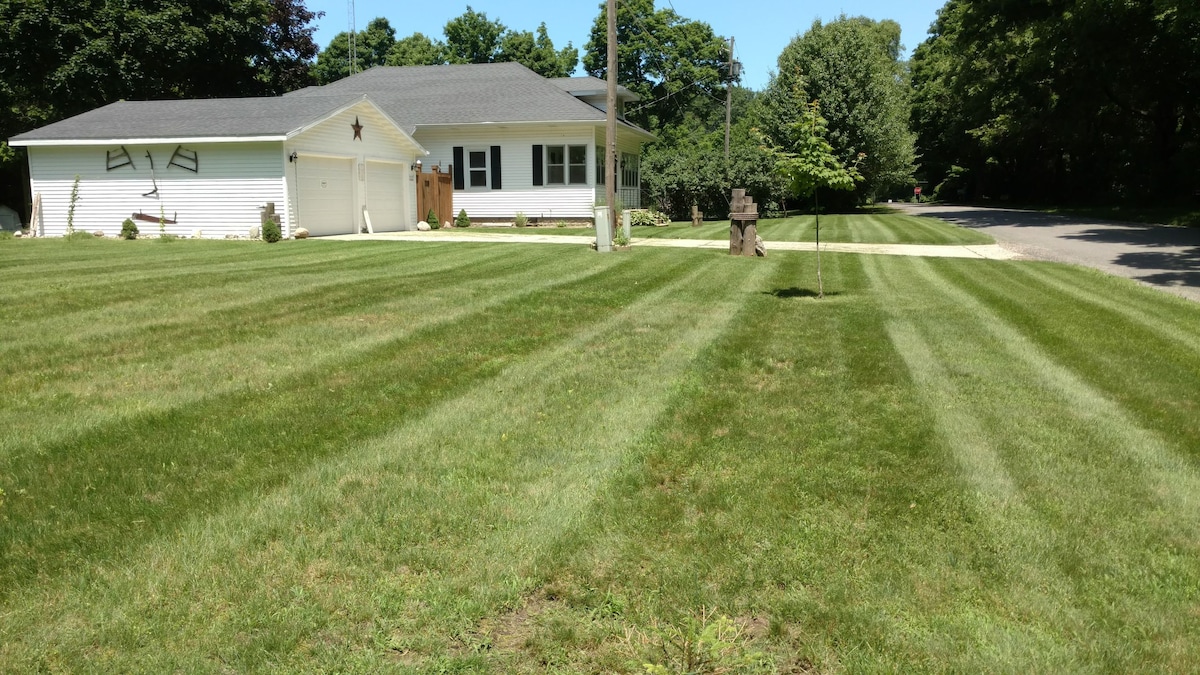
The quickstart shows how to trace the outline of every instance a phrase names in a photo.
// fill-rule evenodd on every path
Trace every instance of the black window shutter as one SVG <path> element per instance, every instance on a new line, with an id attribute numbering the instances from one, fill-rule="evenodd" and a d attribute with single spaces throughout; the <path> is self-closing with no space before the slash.
<path id="1" fill-rule="evenodd" d="M 462 146 L 455 146 L 453 149 L 453 187 L 456 191 L 465 189 L 464 170 L 464 150 Z"/>
<path id="2" fill-rule="evenodd" d="M 544 157 L 542 145 L 532 145 L 532 157 L 533 185 L 541 187 L 544 183 L 543 170 L 544 172 Z"/>
<path id="3" fill-rule="evenodd" d="M 501 146 L 491 146 L 491 178 L 492 180 L 491 189 L 496 190 L 502 189 L 501 172 Z"/>

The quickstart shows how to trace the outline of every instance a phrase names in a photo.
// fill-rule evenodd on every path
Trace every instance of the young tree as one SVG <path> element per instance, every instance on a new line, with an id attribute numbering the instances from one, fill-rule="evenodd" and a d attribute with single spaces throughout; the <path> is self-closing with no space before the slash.
<path id="1" fill-rule="evenodd" d="M 819 193 L 822 188 L 836 190 L 851 191 L 863 178 L 858 165 L 867 157 L 860 153 L 851 164 L 845 164 L 836 155 L 834 149 L 826 139 L 827 123 L 821 115 L 819 102 L 815 100 L 807 104 L 799 113 L 799 117 L 789 125 L 785 146 L 774 150 L 776 158 L 776 171 L 785 178 L 788 191 L 795 196 L 803 198 L 811 195 L 813 199 L 816 228 L 818 295 L 823 299 L 823 284 L 821 275 L 819 239 Z"/>
<path id="2" fill-rule="evenodd" d="M 851 194 L 860 203 L 895 189 L 911 187 L 915 161 L 914 136 L 908 126 L 910 108 L 906 69 L 900 61 L 900 26 L 893 21 L 876 21 L 861 17 L 849 18 L 842 16 L 830 23 L 814 22 L 808 31 L 791 42 L 779 56 L 779 70 L 764 92 L 764 129 L 771 139 L 782 144 L 803 112 L 808 101 L 820 99 L 823 117 L 828 121 L 828 141 L 843 164 L 853 164 L 860 153 L 867 155 L 861 166 L 864 181 Z"/>

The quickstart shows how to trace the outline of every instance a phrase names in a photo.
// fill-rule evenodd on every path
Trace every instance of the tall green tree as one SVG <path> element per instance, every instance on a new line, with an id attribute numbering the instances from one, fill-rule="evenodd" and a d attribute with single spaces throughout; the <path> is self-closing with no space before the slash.
<path id="1" fill-rule="evenodd" d="M 446 63 L 446 44 L 431 39 L 418 31 L 410 36 L 397 40 L 386 56 L 385 65 L 394 66 L 439 65 Z"/>
<path id="2" fill-rule="evenodd" d="M 468 5 L 465 13 L 447 22 L 444 31 L 449 62 L 462 64 L 475 63 L 490 63 L 496 61 L 501 49 L 501 37 L 507 28 L 498 20 L 488 20 L 486 13 L 476 12 Z"/>
<path id="3" fill-rule="evenodd" d="M 616 18 L 618 38 L 618 81 L 641 97 L 643 101 L 626 111 L 626 115 L 636 122 L 652 130 L 678 124 L 690 115 L 714 115 L 713 102 L 723 103 L 726 85 L 732 81 L 728 71 L 728 51 L 725 41 L 716 35 L 707 23 L 685 19 L 671 9 L 656 9 L 653 0 L 629 0 L 619 3 Z M 583 66 L 589 75 L 605 79 L 607 72 L 607 6 L 602 4 L 584 51 Z"/>
<path id="4" fill-rule="evenodd" d="M 378 17 L 371 20 L 364 30 L 355 33 L 355 55 L 356 73 L 376 66 L 386 64 L 388 56 L 396 42 L 394 29 L 386 18 Z M 349 32 L 343 32 L 336 35 L 325 49 L 320 52 L 313 70 L 319 84 L 326 84 L 350 76 Z"/>
<path id="5" fill-rule="evenodd" d="M 538 26 L 536 35 L 528 31 L 507 31 L 501 39 L 499 51 L 495 60 L 503 62 L 517 62 L 546 77 L 569 77 L 578 63 L 578 50 L 569 43 L 562 50 L 556 50 L 548 34 L 545 22 Z"/>
<path id="6" fill-rule="evenodd" d="M 774 143 L 785 146 L 796 122 L 805 117 L 808 103 L 819 99 L 822 114 L 828 125 L 828 141 L 839 160 L 846 166 L 861 161 L 862 182 L 850 193 L 858 203 L 886 195 L 890 191 L 911 187 L 915 168 L 914 134 L 909 130 L 910 101 L 906 67 L 900 60 L 900 27 L 895 21 L 842 16 L 828 24 L 816 20 L 807 32 L 791 41 L 778 58 L 779 69 L 764 93 L 764 130 Z"/>
<path id="7" fill-rule="evenodd" d="M 917 49 L 913 59 L 914 106 L 912 116 L 930 181 L 962 196 L 1062 202 L 1191 200 L 1200 188 L 1200 12 L 1191 0 L 1128 2 L 1113 0 L 1063 0 L 1051 3 L 1014 4 L 995 0 L 951 0 L 941 11 L 928 39 Z"/>

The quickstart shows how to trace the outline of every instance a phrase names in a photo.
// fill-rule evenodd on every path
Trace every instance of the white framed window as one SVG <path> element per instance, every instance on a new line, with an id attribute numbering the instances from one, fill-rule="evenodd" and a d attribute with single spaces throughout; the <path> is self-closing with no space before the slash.
<path id="1" fill-rule="evenodd" d="M 488 150 L 484 149 L 472 149 L 467 151 L 467 188 L 487 188 L 489 172 L 488 167 Z"/>
<path id="2" fill-rule="evenodd" d="M 546 185 L 569 185 L 587 184 L 587 145 L 549 145 L 545 147 L 546 159 Z"/>
<path id="3" fill-rule="evenodd" d="M 620 167 L 621 185 L 624 187 L 635 187 L 639 186 L 639 156 L 631 153 L 621 153 Z"/>

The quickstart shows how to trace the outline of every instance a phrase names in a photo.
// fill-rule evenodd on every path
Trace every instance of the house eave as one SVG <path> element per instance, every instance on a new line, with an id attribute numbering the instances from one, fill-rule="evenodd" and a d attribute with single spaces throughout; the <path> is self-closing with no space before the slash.
<path id="1" fill-rule="evenodd" d="M 11 139 L 8 144 L 13 147 L 89 146 L 138 145 L 177 144 L 222 143 L 277 142 L 288 140 L 286 135 L 262 135 L 258 136 L 217 136 L 195 137 L 124 138 L 80 139 Z"/>
<path id="2" fill-rule="evenodd" d="M 493 121 L 454 123 L 421 124 L 415 125 L 417 131 L 424 129 L 476 127 L 531 126 L 560 125 L 583 126 L 591 128 L 606 126 L 604 120 L 539 120 L 535 121 Z M 640 136 L 650 141 L 658 139 L 651 133 L 624 121 L 619 121 L 620 129 Z"/>

